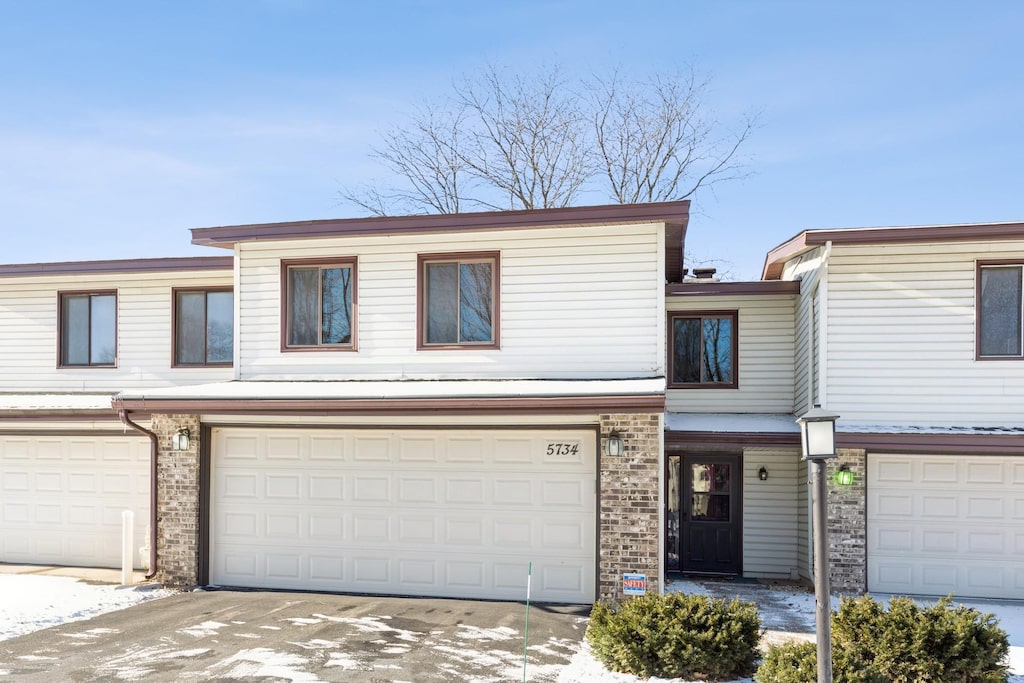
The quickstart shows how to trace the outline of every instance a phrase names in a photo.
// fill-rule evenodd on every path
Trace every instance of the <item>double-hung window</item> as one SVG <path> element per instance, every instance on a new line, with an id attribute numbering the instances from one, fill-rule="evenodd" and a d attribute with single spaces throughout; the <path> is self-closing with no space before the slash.
<path id="1" fill-rule="evenodd" d="M 116 365 L 117 333 L 117 302 L 116 291 L 100 292 L 67 292 L 58 294 L 59 311 L 60 341 L 59 358 L 61 367 L 112 367 Z"/>
<path id="2" fill-rule="evenodd" d="M 418 297 L 419 323 L 419 349 L 463 347 L 499 348 L 499 267 L 500 257 L 497 252 L 420 255 L 418 261 L 419 270 Z"/>
<path id="3" fill-rule="evenodd" d="M 1015 359 L 1024 357 L 1024 344 L 1022 338 L 1022 277 L 1024 263 L 989 262 L 978 264 L 977 293 L 977 358 L 982 359 Z"/>
<path id="4" fill-rule="evenodd" d="M 174 290 L 174 315 L 173 357 L 175 367 L 197 366 L 231 365 L 233 356 L 233 292 L 229 289 L 203 289 L 199 290 Z"/>
<path id="5" fill-rule="evenodd" d="M 284 333 L 283 348 L 291 350 L 306 350 L 323 349 L 356 350 L 356 259 L 332 260 L 284 262 L 282 268 L 284 299 L 282 322 Z"/>
<path id="6" fill-rule="evenodd" d="M 698 312 L 674 313 L 669 315 L 669 388 L 737 388 L 737 315 L 735 311 L 725 312 Z"/>

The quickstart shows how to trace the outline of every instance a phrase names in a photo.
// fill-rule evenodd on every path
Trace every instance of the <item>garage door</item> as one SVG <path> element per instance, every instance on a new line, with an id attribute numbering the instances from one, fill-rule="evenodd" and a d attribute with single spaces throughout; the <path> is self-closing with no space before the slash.
<path id="1" fill-rule="evenodd" d="M 868 589 L 876 592 L 955 596 L 1024 599 L 1024 458 L 985 456 L 917 456 L 872 454 L 868 456 Z"/>
<path id="2" fill-rule="evenodd" d="M 149 440 L 127 436 L 0 436 L 0 562 L 101 567 L 119 567 L 121 562 L 122 510 L 132 510 L 135 515 L 135 542 L 138 549 L 145 545 L 149 510 Z"/>
<path id="3" fill-rule="evenodd" d="M 221 585 L 423 596 L 525 599 L 528 567 L 532 561 L 532 598 L 541 601 L 587 603 L 594 601 L 596 565 L 596 461 L 594 432 L 585 430 L 288 430 L 225 428 L 213 430 L 210 582 Z"/>

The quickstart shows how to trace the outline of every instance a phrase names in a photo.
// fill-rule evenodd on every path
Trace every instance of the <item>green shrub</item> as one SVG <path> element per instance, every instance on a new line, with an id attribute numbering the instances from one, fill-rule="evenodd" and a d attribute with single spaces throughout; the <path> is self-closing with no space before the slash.
<path id="1" fill-rule="evenodd" d="M 851 683 L 872 682 L 876 680 L 910 683 L 920 681 L 959 683 L 986 683 L 1007 681 L 1007 667 L 1003 663 L 1009 651 L 1008 637 L 992 614 L 983 614 L 974 609 L 961 606 L 951 607 L 951 596 L 922 609 L 911 598 L 899 597 L 891 599 L 888 610 L 866 595 L 855 599 L 844 599 L 832 620 L 833 658 L 835 669 L 844 671 L 843 681 Z"/>
<path id="2" fill-rule="evenodd" d="M 962 606 L 952 607 L 949 596 L 924 609 L 908 598 L 898 597 L 891 600 L 888 608 L 866 596 L 841 601 L 839 610 L 832 615 L 833 678 L 836 683 L 1002 683 L 1008 679 L 1007 667 L 1004 663 L 1009 650 L 1008 638 L 993 615 Z M 816 645 L 808 645 L 772 647 L 767 653 L 756 677 L 757 683 L 802 683 L 815 680 Z M 813 672 L 805 679 L 805 670 Z"/>
<path id="3" fill-rule="evenodd" d="M 760 622 L 754 603 L 709 598 L 702 596 L 672 593 L 663 596 L 652 594 L 632 598 L 620 605 L 596 604 L 592 610 L 586 636 L 594 655 L 610 670 L 646 677 L 701 677 L 712 680 L 730 679 L 751 674 L 758 655 L 756 648 L 760 635 Z"/>
<path id="4" fill-rule="evenodd" d="M 817 674 L 816 665 L 816 644 L 812 642 L 792 642 L 771 646 L 764 657 L 763 661 L 758 667 L 755 678 L 758 683 L 815 683 Z"/>

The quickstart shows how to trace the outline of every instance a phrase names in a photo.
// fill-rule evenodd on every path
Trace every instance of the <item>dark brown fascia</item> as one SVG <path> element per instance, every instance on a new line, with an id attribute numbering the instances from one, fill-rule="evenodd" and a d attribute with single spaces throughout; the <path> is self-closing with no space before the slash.
<path id="1" fill-rule="evenodd" d="M 354 415 L 412 415 L 428 413 L 432 415 L 500 415 L 579 414 L 599 412 L 632 412 L 659 413 L 664 411 L 665 399 L 663 394 L 647 395 L 610 395 L 571 397 L 457 398 L 413 399 L 159 399 L 133 399 L 115 398 L 112 403 L 115 411 L 144 412 L 152 414 L 245 414 L 323 416 Z"/>
<path id="2" fill-rule="evenodd" d="M 1019 455 L 1024 449 L 1024 434 L 954 434 L 946 433 L 932 434 L 838 433 L 837 448 L 863 449 L 872 452 L 931 455 Z"/>
<path id="3" fill-rule="evenodd" d="M 838 448 L 849 449 L 861 449 L 870 452 L 929 455 L 1017 455 L 1024 450 L 1024 434 L 946 434 L 854 433 L 840 432 L 836 438 Z M 791 447 L 800 450 L 801 442 L 799 433 L 714 432 L 682 431 L 666 431 L 664 436 L 666 449 L 708 448 L 727 449 L 765 447 Z"/>
<path id="4" fill-rule="evenodd" d="M 64 421 L 107 420 L 117 420 L 117 413 L 110 409 L 0 409 L 0 424 L 4 421 L 52 421 L 56 419 Z"/>
<path id="5" fill-rule="evenodd" d="M 983 240 L 1024 239 L 1024 223 L 1020 222 L 872 228 L 832 229 L 804 231 L 776 247 L 767 254 L 762 274 L 762 280 L 777 280 L 786 262 L 813 248 L 827 243 L 851 245 L 944 242 L 957 242 Z"/>
<path id="6" fill-rule="evenodd" d="M 214 270 L 230 270 L 234 268 L 233 257 L 229 256 L 203 257 L 175 257 L 140 259 L 83 261 L 0 265 L 0 277 L 5 276 L 59 275 L 105 273 L 133 273 Z"/>
<path id="7" fill-rule="evenodd" d="M 495 229 L 538 228 L 557 226 L 583 226 L 603 224 L 658 222 L 672 223 L 685 229 L 689 215 L 689 200 L 642 204 L 623 204 L 543 209 L 384 217 L 368 217 L 241 225 L 192 229 L 193 244 L 230 248 L 236 243 L 266 240 L 298 239 L 366 235 L 385 235 L 442 232 L 454 232 Z"/>
<path id="8" fill-rule="evenodd" d="M 801 438 L 799 433 L 718 432 L 692 431 L 666 431 L 664 437 L 666 449 L 706 448 L 713 449 L 729 449 L 763 447 L 767 446 L 778 447 L 793 447 L 799 449 L 801 445 Z"/>
<path id="9" fill-rule="evenodd" d="M 665 291 L 666 296 L 709 295 L 798 295 L 800 291 L 800 281 L 779 281 L 730 282 L 695 282 L 667 285 Z"/>

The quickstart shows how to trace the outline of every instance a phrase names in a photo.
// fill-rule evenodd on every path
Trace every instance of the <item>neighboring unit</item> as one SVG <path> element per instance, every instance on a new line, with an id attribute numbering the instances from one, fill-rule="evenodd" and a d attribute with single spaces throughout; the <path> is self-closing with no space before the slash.
<path id="1" fill-rule="evenodd" d="M 166 386 L 230 378 L 233 320 L 231 258 L 203 257 L 0 266 L 0 562 L 114 567 L 120 564 L 122 510 L 134 512 L 136 546 L 149 548 L 151 441 L 123 424 L 110 404 L 114 392 L 132 386 Z M 211 356 L 192 352 L 201 327 L 196 321 L 206 320 Z M 137 566 L 147 565 L 146 557 L 139 556 Z"/>

